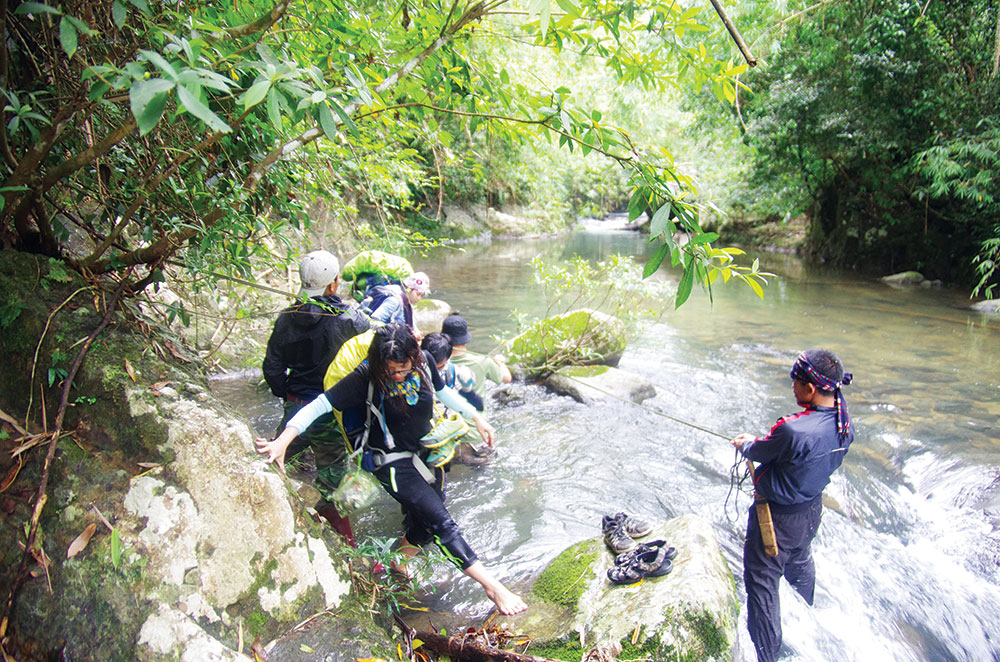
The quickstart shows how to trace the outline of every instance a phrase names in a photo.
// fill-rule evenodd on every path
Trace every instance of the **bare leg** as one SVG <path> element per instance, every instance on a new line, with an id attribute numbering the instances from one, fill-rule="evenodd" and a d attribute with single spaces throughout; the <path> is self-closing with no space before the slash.
<path id="1" fill-rule="evenodd" d="M 405 535 L 400 538 L 398 552 L 402 554 L 407 560 L 415 557 L 421 552 L 421 548 L 410 543 Z M 405 562 L 400 562 L 392 561 L 390 564 L 390 569 L 408 578 L 412 578 Z"/>
<path id="2" fill-rule="evenodd" d="M 509 590 L 492 575 L 480 561 L 476 561 L 464 571 L 466 575 L 480 583 L 487 595 L 494 603 L 500 612 L 507 615 L 518 613 L 527 610 L 527 605 L 520 597 Z"/>

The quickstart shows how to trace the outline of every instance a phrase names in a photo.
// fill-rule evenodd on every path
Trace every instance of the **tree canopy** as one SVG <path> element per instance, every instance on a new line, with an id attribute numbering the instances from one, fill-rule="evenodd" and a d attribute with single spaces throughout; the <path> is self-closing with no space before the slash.
<path id="1" fill-rule="evenodd" d="M 733 265 L 735 251 L 712 247 L 717 235 L 701 231 L 691 183 L 663 150 L 635 144 L 624 129 L 605 123 L 599 111 L 576 106 L 570 88 L 524 85 L 490 52 L 524 43 L 558 52 L 571 48 L 600 62 L 614 79 L 655 90 L 682 84 L 711 90 L 721 101 L 735 99 L 736 76 L 746 69 L 704 39 L 721 31 L 715 15 L 669 1 L 610 3 L 597 0 L 534 0 L 526 7 L 507 0 L 412 3 L 317 0 L 221 3 L 65 0 L 57 3 L 23 2 L 0 7 L 9 36 L 0 58 L 6 122 L 2 145 L 3 201 L 0 237 L 5 245 L 43 252 L 88 275 L 127 279 L 133 292 L 162 277 L 162 266 L 176 259 L 200 274 L 250 274 L 251 265 L 276 261 L 284 227 L 305 222 L 304 208 L 314 197 L 345 201 L 360 194 L 392 205 L 400 183 L 419 178 L 412 167 L 426 152 L 453 144 L 456 136 L 487 132 L 510 143 L 546 136 L 567 149 L 605 154 L 628 172 L 631 215 L 652 214 L 653 235 L 665 241 L 651 269 L 669 256 L 675 265 L 684 265 L 681 302 L 693 283 L 737 276 L 760 290 L 754 270 Z M 676 227 L 694 239 L 682 246 L 671 241 Z"/>

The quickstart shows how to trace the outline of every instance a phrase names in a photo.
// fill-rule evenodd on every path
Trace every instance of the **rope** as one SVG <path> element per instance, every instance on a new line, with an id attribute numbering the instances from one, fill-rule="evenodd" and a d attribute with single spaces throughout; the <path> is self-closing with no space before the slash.
<path id="1" fill-rule="evenodd" d="M 741 457 L 739 449 L 734 447 L 734 461 L 729 470 L 730 480 L 729 489 L 724 504 L 724 511 L 728 520 L 733 523 L 734 518 L 729 516 L 729 503 L 732 498 L 734 511 L 736 515 L 735 519 L 739 519 L 740 515 L 738 501 L 733 496 L 734 492 L 741 494 L 744 490 L 744 484 L 749 475 L 749 470 L 745 466 Z M 731 440 L 732 437 L 665 413 L 657 409 L 620 396 L 568 375 L 561 376 L 582 385 L 595 390 L 615 399 L 629 403 L 651 413 L 722 439 Z"/>
<path id="2" fill-rule="evenodd" d="M 670 415 L 658 409 L 634 401 L 620 396 L 588 383 L 582 381 L 571 376 L 561 374 L 560 376 L 597 391 L 615 399 L 625 402 L 659 416 L 666 418 L 670 420 L 726 440 L 730 440 L 734 437 L 730 435 L 726 435 L 699 425 Z"/>

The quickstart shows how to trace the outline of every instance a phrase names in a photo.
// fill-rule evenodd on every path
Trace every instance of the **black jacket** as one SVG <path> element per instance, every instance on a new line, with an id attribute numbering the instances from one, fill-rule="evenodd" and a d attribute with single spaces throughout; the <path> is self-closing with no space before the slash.
<path id="1" fill-rule="evenodd" d="M 264 377 L 275 396 L 284 398 L 290 395 L 303 400 L 310 400 L 323 392 L 323 378 L 330 363 L 346 340 L 367 330 L 370 326 L 368 319 L 357 309 L 349 308 L 336 295 L 313 297 L 309 302 L 295 304 L 280 312 L 268 342 L 262 369 Z"/>

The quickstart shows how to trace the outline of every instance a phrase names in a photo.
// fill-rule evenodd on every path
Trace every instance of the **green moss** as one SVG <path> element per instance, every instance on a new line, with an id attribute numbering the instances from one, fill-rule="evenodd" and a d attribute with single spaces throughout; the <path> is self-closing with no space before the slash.
<path id="1" fill-rule="evenodd" d="M 577 639 L 568 639 L 548 642 L 541 644 L 531 644 L 527 650 L 527 654 L 539 657 L 570 662 L 579 662 L 582 658 L 585 652 Z"/>
<path id="2" fill-rule="evenodd" d="M 698 640 L 703 658 L 716 658 L 721 656 L 729 650 L 730 642 L 724 627 L 718 623 L 714 617 L 706 611 L 699 614 L 687 613 L 685 619 L 688 626 Z"/>
<path id="3" fill-rule="evenodd" d="M 578 602 L 587 584 L 587 575 L 592 572 L 592 566 L 601 550 L 599 542 L 585 541 L 568 548 L 552 561 L 540 575 L 533 586 L 531 592 L 538 599 L 575 610 Z"/>
<path id="4" fill-rule="evenodd" d="M 609 369 L 609 366 L 603 365 L 589 365 L 587 366 L 571 366 L 560 369 L 560 373 L 570 377 L 587 378 L 596 377 L 606 373 Z"/>
<path id="5" fill-rule="evenodd" d="M 634 645 L 631 642 L 631 638 L 626 638 L 620 641 L 621 651 L 617 657 L 620 661 L 632 660 L 669 659 L 673 660 L 676 656 L 673 646 L 664 647 L 658 635 L 654 635 L 643 640 Z"/>

